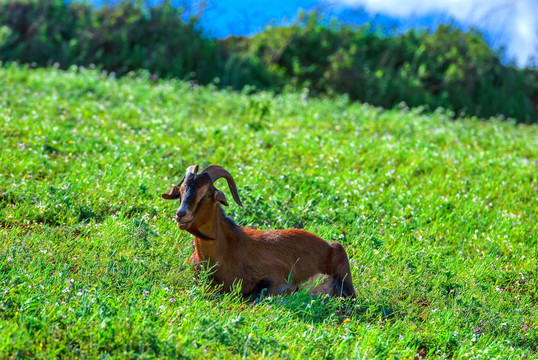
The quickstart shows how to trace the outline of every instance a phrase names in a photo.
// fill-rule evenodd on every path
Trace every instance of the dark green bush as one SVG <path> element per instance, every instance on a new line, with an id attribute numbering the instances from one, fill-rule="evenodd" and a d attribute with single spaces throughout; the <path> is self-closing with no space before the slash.
<path id="1" fill-rule="evenodd" d="M 403 101 L 410 106 L 444 107 L 458 112 L 484 117 L 503 114 L 523 122 L 536 122 L 538 115 L 538 71 L 534 69 L 519 69 L 501 64 L 498 55 L 489 48 L 481 35 L 475 32 L 463 32 L 453 27 L 442 25 L 433 33 L 412 31 L 396 36 L 384 36 L 377 33 L 368 26 L 359 27 L 338 25 L 334 26 L 322 25 L 315 16 L 307 16 L 297 26 L 272 28 L 251 38 L 242 39 L 247 45 L 235 45 L 235 49 L 248 52 L 252 58 L 261 59 L 267 68 L 272 70 L 280 81 L 271 85 L 292 84 L 308 87 L 316 93 L 347 93 L 353 99 L 385 107 L 391 107 Z"/>
<path id="2" fill-rule="evenodd" d="M 502 114 L 522 122 L 536 122 L 538 118 L 538 69 L 521 69 L 500 63 L 499 55 L 488 47 L 481 34 L 473 31 L 464 32 L 453 27 L 441 25 L 434 33 L 410 31 L 400 35 L 386 36 L 366 26 L 359 27 L 335 23 L 327 25 L 314 14 L 302 14 L 296 26 L 272 27 L 251 38 L 237 37 L 218 40 L 205 37 L 196 17 L 186 19 L 183 10 L 166 1 L 157 6 L 147 8 L 140 2 L 126 1 L 96 9 L 86 4 L 56 0 L 0 0 L 0 60 L 34 64 L 38 66 L 49 66 L 55 63 L 64 68 L 74 65 L 94 65 L 121 75 L 133 70 L 144 69 L 160 76 L 190 79 L 202 84 L 216 82 L 219 86 L 240 89 L 247 85 L 254 88 L 279 91 L 287 86 L 308 87 L 313 94 L 347 93 L 350 98 L 389 108 L 402 102 L 432 110 L 441 107 L 460 113 L 484 117 Z"/>
<path id="3" fill-rule="evenodd" d="M 0 40 L 0 59 L 4 61 L 16 61 L 44 66 L 56 63 L 65 68 L 71 65 L 88 65 L 93 64 L 121 75 L 129 71 L 144 68 L 155 74 L 174 77 L 195 79 L 201 82 L 208 82 L 212 81 L 219 63 L 217 56 L 216 42 L 203 36 L 194 17 L 184 22 L 182 9 L 172 6 L 168 0 L 145 11 L 140 2 L 123 1 L 113 6 L 104 6 L 96 10 L 88 5 L 73 2 L 69 4 L 58 0 L 45 0 L 43 1 L 8 1 L 0 4 Z"/>

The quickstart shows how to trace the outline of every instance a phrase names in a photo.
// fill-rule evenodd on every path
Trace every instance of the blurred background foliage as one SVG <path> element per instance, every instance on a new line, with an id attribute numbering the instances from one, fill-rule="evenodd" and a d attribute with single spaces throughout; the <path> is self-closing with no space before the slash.
<path id="1" fill-rule="evenodd" d="M 390 108 L 404 102 L 409 106 L 423 106 L 427 111 L 441 107 L 452 110 L 455 116 L 463 114 L 485 117 L 501 115 L 526 123 L 538 122 L 538 68 L 518 68 L 511 64 L 502 64 L 500 55 L 489 47 L 480 33 L 473 31 L 465 32 L 451 26 L 441 25 L 433 32 L 411 30 L 405 33 L 392 35 L 371 26 L 358 26 L 326 21 L 319 13 L 301 13 L 293 26 L 273 26 L 252 37 L 233 37 L 217 40 L 205 34 L 196 16 L 187 16 L 183 8 L 174 7 L 169 1 L 151 7 L 140 1 L 124 1 L 96 8 L 84 3 L 55 0 L 1 0 L 0 5 L 0 61 L 25 63 L 31 66 L 95 66 L 120 76 L 143 68 L 158 77 L 171 77 L 240 90 L 244 88 L 282 91 L 288 87 L 307 88 L 312 95 L 348 94 L 350 99 Z"/>

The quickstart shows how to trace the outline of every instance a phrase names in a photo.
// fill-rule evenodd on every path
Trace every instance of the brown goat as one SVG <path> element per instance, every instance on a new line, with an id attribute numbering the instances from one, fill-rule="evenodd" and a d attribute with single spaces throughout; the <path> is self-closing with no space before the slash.
<path id="1" fill-rule="evenodd" d="M 312 292 L 348 297 L 355 296 L 348 258 L 342 245 L 337 242 L 329 243 L 315 235 L 303 230 L 278 230 L 264 231 L 240 227 L 224 214 L 221 205 L 228 206 L 224 193 L 214 187 L 214 182 L 221 177 L 226 179 L 233 198 L 238 205 L 242 206 L 237 190 L 235 182 L 230 173 L 220 166 L 211 165 L 198 174 L 198 165 L 192 165 L 187 170 L 185 176 L 177 186 L 173 186 L 162 198 L 167 200 L 182 199 L 175 218 L 179 228 L 188 232 L 195 236 L 195 250 L 190 259 L 196 270 L 203 262 L 215 267 L 213 282 L 223 285 L 223 290 L 227 292 L 238 279 L 242 282 L 242 294 L 256 300 L 264 294 L 290 293 L 301 287 L 305 287 Z"/>

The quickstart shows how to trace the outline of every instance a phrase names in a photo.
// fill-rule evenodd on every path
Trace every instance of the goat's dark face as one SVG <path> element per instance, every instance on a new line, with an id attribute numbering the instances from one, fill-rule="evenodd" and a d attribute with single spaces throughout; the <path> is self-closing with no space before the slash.
<path id="1" fill-rule="evenodd" d="M 212 185 L 209 176 L 196 175 L 192 173 L 188 173 L 180 187 L 180 196 L 181 202 L 179 207 L 176 212 L 175 220 L 177 223 L 179 228 L 185 230 L 191 225 L 195 218 L 195 216 L 201 206 L 207 207 L 207 203 L 209 199 L 209 190 Z"/>
<path id="2" fill-rule="evenodd" d="M 177 186 L 173 186 L 171 190 L 167 193 L 162 195 L 163 198 L 169 200 L 180 199 L 181 203 L 176 212 L 175 220 L 179 228 L 183 230 L 188 230 L 195 221 L 198 220 L 198 225 L 202 225 L 205 219 L 211 219 L 212 211 L 220 204 L 228 206 L 224 193 L 214 187 L 211 172 L 203 172 L 197 175 L 198 166 L 191 166 L 187 171 L 184 178 Z"/>
<path id="3" fill-rule="evenodd" d="M 179 228 L 186 231 L 196 219 L 203 219 L 208 217 L 210 213 L 218 203 L 228 205 L 225 198 L 224 194 L 213 186 L 210 176 L 203 173 L 199 175 L 190 172 L 179 186 L 179 198 L 181 201 L 180 205 L 176 212 L 175 220 Z"/>

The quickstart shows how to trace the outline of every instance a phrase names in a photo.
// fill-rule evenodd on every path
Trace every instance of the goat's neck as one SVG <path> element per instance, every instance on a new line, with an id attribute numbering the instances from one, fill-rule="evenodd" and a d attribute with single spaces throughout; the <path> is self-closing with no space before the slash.
<path id="1" fill-rule="evenodd" d="M 235 224 L 226 218 L 220 206 L 216 206 L 214 210 L 208 218 L 204 219 L 204 223 L 199 225 L 196 230 L 205 236 L 210 239 L 203 239 L 202 236 L 195 236 L 195 245 L 198 255 L 202 261 L 209 260 L 213 263 L 220 262 L 221 258 L 225 256 L 227 252 L 234 248 L 237 240 L 234 229 Z"/>

